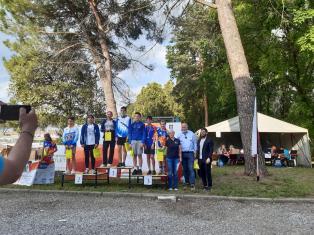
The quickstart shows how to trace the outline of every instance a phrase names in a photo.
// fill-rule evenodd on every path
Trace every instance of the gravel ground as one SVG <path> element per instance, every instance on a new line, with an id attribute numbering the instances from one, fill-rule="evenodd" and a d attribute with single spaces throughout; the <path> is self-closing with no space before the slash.
<path id="1" fill-rule="evenodd" d="M 81 195 L 26 192 L 0 192 L 0 235 L 13 234 L 97 234 L 225 234 L 314 234 L 314 205 L 305 203 L 262 203 L 209 200 L 199 199 L 183 199 L 176 202 L 169 202 L 146 198 L 127 198 L 123 197 L 113 198 L 94 195 Z"/>

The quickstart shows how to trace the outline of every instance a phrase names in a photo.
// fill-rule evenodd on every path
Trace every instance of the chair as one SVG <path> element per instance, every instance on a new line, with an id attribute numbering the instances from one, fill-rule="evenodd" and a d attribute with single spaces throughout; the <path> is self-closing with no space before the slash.
<path id="1" fill-rule="evenodd" d="M 291 167 L 295 167 L 296 165 L 297 154 L 297 150 L 291 150 L 290 153 L 291 158 L 288 162 L 288 166 Z"/>
<path id="2" fill-rule="evenodd" d="M 229 157 L 230 161 L 230 165 L 236 165 L 237 163 L 237 154 L 230 154 Z"/>

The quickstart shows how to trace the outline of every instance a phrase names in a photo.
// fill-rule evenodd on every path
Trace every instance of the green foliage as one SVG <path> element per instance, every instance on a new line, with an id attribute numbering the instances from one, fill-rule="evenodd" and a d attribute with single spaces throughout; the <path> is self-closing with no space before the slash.
<path id="1" fill-rule="evenodd" d="M 128 111 L 131 116 L 135 112 L 140 112 L 144 117 L 150 115 L 155 117 L 158 116 L 174 116 L 178 117 L 182 120 L 183 117 L 182 112 L 182 108 L 179 104 L 175 102 L 174 98 L 171 94 L 174 86 L 173 82 L 170 81 L 163 86 L 157 83 L 151 83 L 146 86 L 142 88 L 140 93 L 137 97 L 135 102 L 128 107 Z"/>
<path id="2" fill-rule="evenodd" d="M 263 0 L 261 1 L 237 1 L 235 5 L 236 18 L 249 65 L 250 71 L 254 80 L 257 89 L 258 105 L 259 111 L 309 129 L 312 138 L 314 134 L 314 98 L 313 94 L 314 84 L 314 65 L 313 40 L 306 40 L 313 38 L 313 3 L 305 0 L 295 1 L 271 1 Z"/>
<path id="3" fill-rule="evenodd" d="M 196 5 L 189 7 L 183 17 L 176 19 L 173 23 L 174 28 L 173 33 L 174 35 L 167 49 L 167 56 L 168 66 L 171 70 L 172 79 L 176 79 L 176 83 L 173 94 L 177 101 L 182 105 L 186 122 L 188 122 L 191 128 L 196 130 L 204 125 L 204 96 L 206 96 L 208 103 L 208 109 L 209 123 L 213 123 L 236 115 L 235 94 L 230 73 L 228 66 L 223 43 L 218 24 L 216 11 L 207 9 L 202 6 Z"/>
<path id="4" fill-rule="evenodd" d="M 9 60 L 4 63 L 11 76 L 11 83 L 10 90 L 15 101 L 31 104 L 40 110 L 42 125 L 53 124 L 59 124 L 64 117 L 70 114 L 82 115 L 87 112 L 92 112 L 96 115 L 103 113 L 105 109 L 104 96 L 99 89 L 100 79 L 99 71 L 104 69 L 104 63 L 108 59 L 104 53 L 103 47 L 108 46 L 111 63 L 111 72 L 114 79 L 112 85 L 116 92 L 124 93 L 125 83 L 121 83 L 116 75 L 129 67 L 133 59 L 131 51 L 143 51 L 146 47 L 136 46 L 134 42 L 144 33 L 147 39 L 161 41 L 156 24 L 152 16 L 156 6 L 149 0 L 103 1 L 94 1 L 101 21 L 103 25 L 97 25 L 96 19 L 88 1 L 56 0 L 43 1 L 39 0 L 32 1 L 22 0 L 0 0 L 0 30 L 5 33 L 14 36 L 14 41 L 7 41 L 6 45 L 16 54 Z M 101 26 L 105 30 L 99 30 Z"/>
<path id="5" fill-rule="evenodd" d="M 68 67 L 55 64 L 46 63 L 47 59 L 47 54 L 37 51 L 40 46 L 40 42 L 33 40 L 22 42 L 21 41 L 12 43 L 6 42 L 6 45 L 16 53 L 9 60 L 4 63 L 11 76 L 10 92 L 14 98 L 12 101 L 14 102 L 18 101 L 25 104 L 29 104 L 36 108 L 40 118 L 40 126 L 44 127 L 50 124 L 54 124 L 58 126 L 62 126 L 67 116 L 72 115 L 76 115 L 81 116 L 87 113 L 94 113 L 94 115 L 103 115 L 105 108 L 103 93 L 97 86 L 97 78 L 87 65 L 79 65 Z"/>

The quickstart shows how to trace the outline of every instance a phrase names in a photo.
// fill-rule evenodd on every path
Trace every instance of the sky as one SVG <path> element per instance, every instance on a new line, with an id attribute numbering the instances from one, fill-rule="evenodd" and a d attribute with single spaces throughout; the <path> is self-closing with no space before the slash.
<path id="1" fill-rule="evenodd" d="M 149 71 L 142 66 L 138 64 L 132 65 L 130 69 L 124 71 L 119 74 L 119 77 L 123 78 L 129 86 L 133 94 L 136 95 L 140 92 L 141 88 L 151 82 L 156 82 L 161 84 L 165 84 L 170 78 L 170 72 L 166 65 L 166 47 L 167 43 L 161 45 L 157 44 L 151 51 L 149 51 L 146 55 L 139 58 L 140 61 L 144 63 L 153 65 L 154 69 L 153 71 Z M 0 32 L 0 55 L 1 59 L 0 64 L 0 100 L 7 102 L 10 98 L 8 93 L 8 89 L 10 81 L 10 76 L 6 70 L 3 64 L 3 58 L 9 59 L 12 54 L 10 50 L 3 45 L 4 40 L 8 39 L 9 37 Z M 154 43 L 152 42 L 148 42 L 140 38 L 139 44 L 145 44 L 147 48 L 153 47 Z"/>
<path id="2" fill-rule="evenodd" d="M 12 53 L 8 48 L 4 46 L 3 41 L 9 38 L 7 36 L 0 32 L 0 55 L 1 59 L 0 64 L 0 100 L 7 102 L 9 100 L 8 91 L 9 83 L 9 79 L 10 77 L 3 64 L 3 58 L 9 59 L 12 54 Z"/>

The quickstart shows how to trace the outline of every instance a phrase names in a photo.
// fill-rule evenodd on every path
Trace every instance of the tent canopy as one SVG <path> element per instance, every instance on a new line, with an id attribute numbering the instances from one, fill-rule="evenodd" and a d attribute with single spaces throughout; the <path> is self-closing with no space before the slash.
<path id="1" fill-rule="evenodd" d="M 258 114 L 257 120 L 258 124 L 258 131 L 261 133 L 308 133 L 308 130 L 286 122 L 280 120 L 275 118 L 270 117 L 266 115 L 259 113 Z M 213 125 L 206 127 L 209 133 L 210 132 L 240 132 L 239 119 L 238 115 L 236 117 L 229 119 Z"/>
<path id="2" fill-rule="evenodd" d="M 258 113 L 257 120 L 258 130 L 260 134 L 260 142 L 263 149 L 271 147 L 271 145 L 275 145 L 279 147 L 284 146 L 285 148 L 298 150 L 297 164 L 301 166 L 311 167 L 311 157 L 309 143 L 309 139 L 308 130 L 304 128 L 276 119 L 260 113 Z M 210 126 L 205 128 L 208 130 L 210 137 L 214 140 L 215 146 L 213 147 L 218 148 L 222 144 L 231 144 L 236 146 L 242 149 L 242 144 L 240 134 L 239 116 L 232 118 Z"/>

